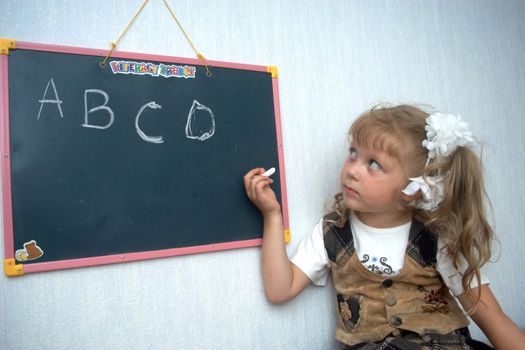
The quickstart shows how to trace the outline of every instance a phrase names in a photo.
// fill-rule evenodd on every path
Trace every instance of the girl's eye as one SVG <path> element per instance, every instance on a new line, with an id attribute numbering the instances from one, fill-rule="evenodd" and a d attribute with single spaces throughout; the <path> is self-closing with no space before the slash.
<path id="1" fill-rule="evenodd" d="M 350 147 L 349 154 L 349 159 L 352 161 L 357 159 L 357 153 L 356 149 L 352 147 L 351 149 Z"/>
<path id="2" fill-rule="evenodd" d="M 369 162 L 369 166 L 371 170 L 376 171 L 380 170 L 381 169 L 381 165 L 378 162 L 374 160 L 370 160 Z"/>

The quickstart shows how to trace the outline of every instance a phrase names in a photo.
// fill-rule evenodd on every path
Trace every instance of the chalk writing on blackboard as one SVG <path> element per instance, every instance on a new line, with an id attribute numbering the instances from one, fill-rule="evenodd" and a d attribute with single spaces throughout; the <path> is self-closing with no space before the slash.
<path id="1" fill-rule="evenodd" d="M 105 92 L 101 90 L 97 89 L 87 89 L 84 93 L 84 102 L 85 110 L 83 127 L 89 128 L 102 129 L 107 129 L 113 124 L 114 120 L 114 113 L 111 108 L 108 107 L 107 104 L 109 101 L 109 95 Z M 96 125 L 90 124 L 88 118 L 88 114 L 95 112 L 101 110 L 107 111 L 109 116 L 109 122 L 105 125 Z M 87 100 L 88 93 L 96 93 L 100 94 L 104 96 L 104 104 L 91 108 L 88 112 L 88 104 Z"/>
<path id="2" fill-rule="evenodd" d="M 140 129 L 139 124 L 139 118 L 143 111 L 147 108 L 158 109 L 162 108 L 161 105 L 157 104 L 156 102 L 152 101 L 142 106 L 139 111 L 135 119 L 135 126 L 138 134 L 144 141 L 159 144 L 159 143 L 163 143 L 164 141 L 162 136 L 149 136 L 147 135 Z"/>
<path id="3" fill-rule="evenodd" d="M 215 120 L 213 112 L 210 108 L 200 103 L 196 100 L 194 100 L 187 119 L 186 129 L 185 129 L 187 138 L 193 139 L 197 139 L 201 141 L 205 141 L 213 136 L 215 132 Z"/>
<path id="4" fill-rule="evenodd" d="M 110 128 L 114 124 L 115 115 L 113 111 L 108 105 L 110 99 L 109 94 L 102 90 L 98 89 L 86 89 L 84 92 L 84 123 L 80 125 L 86 128 L 92 128 L 102 130 Z M 212 137 L 215 132 L 215 117 L 213 111 L 208 107 L 194 99 L 188 115 L 185 131 L 187 138 L 204 141 Z M 56 104 L 59 110 L 61 118 L 63 118 L 63 113 L 60 105 L 62 102 L 59 97 L 53 78 L 48 81 L 42 100 L 38 100 L 40 107 L 37 117 L 38 121 L 44 105 L 46 103 Z M 157 144 L 164 143 L 163 136 L 151 136 L 146 134 L 139 126 L 139 119 L 146 108 L 159 109 L 163 107 L 154 101 L 142 105 L 135 118 L 135 126 L 137 133 L 143 141 Z M 108 119 L 107 123 L 102 125 L 92 124 L 89 119 L 89 114 L 103 110 L 108 113 Z M 103 104 L 88 109 L 88 94 L 98 94 L 103 96 L 104 100 Z M 52 86 L 55 97 L 55 99 L 45 99 L 50 85 Z"/>
<path id="5" fill-rule="evenodd" d="M 48 83 L 44 92 L 42 99 L 37 101 L 40 103 L 40 108 L 37 117 L 37 121 L 40 117 L 40 115 L 42 111 L 44 103 L 55 103 L 60 113 L 61 118 L 63 118 L 63 113 L 61 107 L 62 101 L 59 99 L 57 91 L 54 83 L 53 78 L 51 78 Z M 55 100 L 47 99 L 46 98 L 47 92 L 51 84 L 55 95 Z"/>

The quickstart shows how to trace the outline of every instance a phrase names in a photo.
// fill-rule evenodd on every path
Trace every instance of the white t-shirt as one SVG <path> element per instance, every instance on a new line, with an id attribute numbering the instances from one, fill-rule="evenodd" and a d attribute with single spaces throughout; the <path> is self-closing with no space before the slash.
<path id="1" fill-rule="evenodd" d="M 386 277 L 398 275 L 403 266 L 410 230 L 411 222 L 393 228 L 376 228 L 368 226 L 359 220 L 353 212 L 350 220 L 356 255 L 363 265 L 370 271 Z M 314 228 L 310 236 L 305 237 L 300 244 L 297 251 L 290 260 L 295 265 L 305 273 L 314 284 L 322 286 L 326 284 L 330 267 L 330 262 L 324 245 L 322 225 L 322 219 Z M 452 291 L 453 295 L 458 296 L 464 292 L 461 282 L 461 274 L 454 267 L 453 261 L 447 253 L 442 240 L 438 238 L 438 249 L 436 267 L 448 288 Z M 460 272 L 464 272 L 467 267 L 466 259 L 461 256 Z M 489 284 L 488 279 L 481 273 L 481 284 Z M 477 279 L 474 278 L 471 284 L 472 289 L 478 286 Z"/>

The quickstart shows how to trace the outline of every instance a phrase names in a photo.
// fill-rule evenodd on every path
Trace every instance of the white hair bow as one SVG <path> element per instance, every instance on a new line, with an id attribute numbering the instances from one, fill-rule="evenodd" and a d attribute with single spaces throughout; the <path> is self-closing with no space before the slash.
<path id="1" fill-rule="evenodd" d="M 427 116 L 425 129 L 427 132 L 427 138 L 422 142 L 422 146 L 428 149 L 428 153 L 427 166 L 431 159 L 439 159 L 449 156 L 456 151 L 457 147 L 465 147 L 470 145 L 474 140 L 472 132 L 470 131 L 467 123 L 462 121 L 460 116 L 449 114 L 435 113 Z M 431 211 L 436 210 L 443 198 L 444 192 L 444 176 L 439 174 L 435 176 L 408 178 L 412 181 L 402 192 L 408 195 L 413 195 L 420 191 L 422 197 L 410 203 L 413 207 Z"/>
<path id="2" fill-rule="evenodd" d="M 428 155 L 429 159 L 445 157 L 450 155 L 459 147 L 467 146 L 474 141 L 473 135 L 468 126 L 468 123 L 461 121 L 461 116 L 458 115 L 435 113 L 427 117 L 425 129 L 427 132 L 427 139 L 421 144 L 429 150 Z"/>
<path id="3" fill-rule="evenodd" d="M 440 175 L 436 176 L 427 177 L 427 182 L 423 177 L 409 178 L 411 181 L 409 184 L 402 192 L 409 196 L 416 194 L 419 190 L 421 193 L 421 198 L 411 202 L 411 205 L 418 208 L 431 211 L 436 210 L 443 198 L 444 194 L 444 177 Z"/>

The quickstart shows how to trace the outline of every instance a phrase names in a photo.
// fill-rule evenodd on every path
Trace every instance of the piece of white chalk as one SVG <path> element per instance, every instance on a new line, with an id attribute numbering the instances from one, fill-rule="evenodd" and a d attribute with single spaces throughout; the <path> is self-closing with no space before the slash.
<path id="1" fill-rule="evenodd" d="M 262 174 L 262 176 L 264 176 L 269 177 L 275 173 L 276 169 L 273 167 L 272 167 Z"/>

